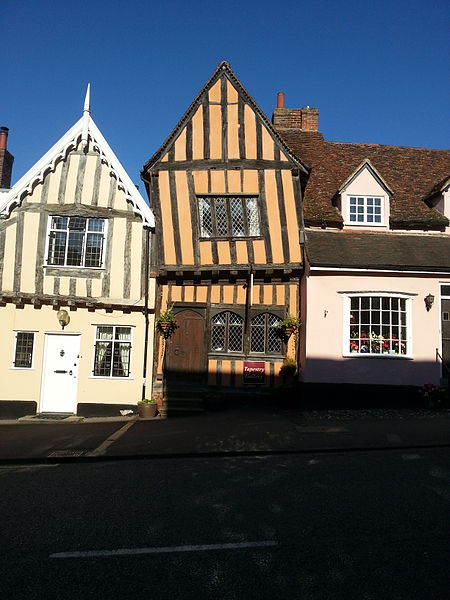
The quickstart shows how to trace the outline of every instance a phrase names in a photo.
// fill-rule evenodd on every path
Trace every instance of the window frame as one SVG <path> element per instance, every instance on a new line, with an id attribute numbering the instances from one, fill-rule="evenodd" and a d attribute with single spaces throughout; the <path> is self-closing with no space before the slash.
<path id="1" fill-rule="evenodd" d="M 102 216 L 82 216 L 74 214 L 49 214 L 47 225 L 46 242 L 44 258 L 44 267 L 60 269 L 78 269 L 99 271 L 105 269 L 107 237 L 108 231 L 108 219 Z M 69 233 L 68 223 L 66 228 L 59 230 L 52 228 L 52 219 L 57 218 L 65 218 L 69 219 L 74 217 L 85 220 L 85 228 L 83 232 L 83 243 L 81 264 L 77 265 L 71 265 L 67 264 L 67 260 Z M 87 237 L 89 233 L 94 233 L 102 235 L 103 239 L 101 255 L 100 266 L 85 266 L 86 256 L 86 251 Z M 55 231 L 66 232 L 64 259 L 64 264 L 54 264 L 49 262 L 50 242 L 51 233 Z M 94 219 L 101 220 L 104 225 L 103 231 L 99 232 L 95 231 L 91 231 L 87 229 L 90 219 Z"/>
<path id="2" fill-rule="evenodd" d="M 35 331 L 25 330 L 18 330 L 14 332 L 14 347 L 13 358 L 11 368 L 17 370 L 33 370 L 34 368 L 35 351 L 36 333 Z M 21 334 L 31 334 L 32 336 L 31 360 L 29 366 L 16 366 L 17 358 L 17 350 L 18 336 Z"/>
<path id="3" fill-rule="evenodd" d="M 231 240 L 262 239 L 262 222 L 259 195 L 255 194 L 227 194 L 198 194 L 196 197 L 196 206 L 198 222 L 199 235 L 199 239 L 203 241 L 214 240 Z M 233 235 L 233 221 L 230 204 L 232 199 L 237 199 L 241 201 L 245 232 L 242 236 Z M 203 235 L 203 231 L 202 216 L 200 206 L 200 201 L 204 199 L 212 201 L 213 205 L 211 212 L 211 221 L 214 232 L 212 235 L 208 236 Z M 218 228 L 216 212 L 216 200 L 221 199 L 226 200 L 227 226 L 228 233 L 223 235 L 218 233 Z M 258 217 L 258 234 L 251 235 L 249 231 L 249 225 L 247 207 L 245 201 L 251 199 L 256 201 L 256 209 Z"/>
<path id="4" fill-rule="evenodd" d="M 399 292 L 386 292 L 373 291 L 369 292 L 361 292 L 343 293 L 344 304 L 343 309 L 343 340 L 342 353 L 343 357 L 359 358 L 406 359 L 412 359 L 413 355 L 412 346 L 413 342 L 412 327 L 412 303 L 413 295 Z M 351 334 L 351 298 L 389 298 L 401 300 L 405 300 L 405 305 L 406 321 L 405 325 L 406 329 L 406 351 L 404 354 L 398 353 L 382 352 L 378 353 L 372 352 L 353 352 L 350 350 Z M 389 314 L 392 315 L 392 309 L 389 309 Z M 392 325 L 392 318 L 390 318 L 390 325 Z M 403 344 L 403 339 L 398 341 Z M 380 327 L 384 326 L 380 321 Z M 372 326 L 369 323 L 368 330 Z M 401 323 L 397 326 L 401 327 Z"/>
<path id="5" fill-rule="evenodd" d="M 249 325 L 249 353 L 253 356 L 283 356 L 283 340 L 280 335 L 280 350 L 277 352 L 269 351 L 268 347 L 269 339 L 269 331 L 270 325 L 268 322 L 268 318 L 270 315 L 277 317 L 281 322 L 283 318 L 269 309 L 258 311 L 258 312 L 250 316 Z M 264 352 L 259 352 L 252 350 L 252 323 L 255 318 L 262 315 L 265 316 L 264 331 Z"/>
<path id="6" fill-rule="evenodd" d="M 126 325 L 94 324 L 94 337 L 93 346 L 91 378 L 98 380 L 98 379 L 119 380 L 131 380 L 132 364 L 133 334 L 134 326 L 130 325 Z M 120 342 L 120 340 L 116 340 L 116 328 L 124 328 L 130 330 L 130 339 L 125 341 L 127 342 L 129 347 L 128 374 L 124 376 L 113 376 L 112 371 L 114 364 L 114 347 L 116 342 Z M 104 341 L 112 342 L 110 370 L 110 375 L 102 374 L 95 374 L 96 368 L 97 347 L 97 343 Z M 113 336 L 111 340 L 105 340 L 98 337 L 99 329 L 103 327 L 113 327 Z"/>
<path id="7" fill-rule="evenodd" d="M 386 198 L 384 195 L 374 194 L 362 194 L 348 193 L 346 196 L 346 225 L 360 227 L 386 227 L 385 216 L 385 206 Z M 364 221 L 351 221 L 350 202 L 352 198 L 364 200 Z M 380 222 L 371 222 L 367 220 L 368 215 L 367 208 L 367 202 L 369 199 L 380 200 L 380 206 L 381 210 L 380 217 Z"/>
<path id="8" fill-rule="evenodd" d="M 209 322 L 210 324 L 210 330 L 209 341 L 210 353 L 217 354 L 234 356 L 238 356 L 244 354 L 245 344 L 245 316 L 241 313 L 243 312 L 235 309 L 235 307 L 226 307 L 216 310 L 211 313 Z M 218 350 L 213 348 L 213 334 L 214 326 L 213 319 L 223 313 L 231 313 L 237 315 L 242 321 L 242 334 L 241 341 L 242 339 L 241 350 L 229 350 L 229 339 L 230 327 L 229 318 L 227 317 L 225 325 L 225 343 L 226 349 Z"/>

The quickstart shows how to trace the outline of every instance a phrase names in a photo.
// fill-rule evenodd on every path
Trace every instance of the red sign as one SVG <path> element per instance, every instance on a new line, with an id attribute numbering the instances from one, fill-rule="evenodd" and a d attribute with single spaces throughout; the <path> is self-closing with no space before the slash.
<path id="1" fill-rule="evenodd" d="M 264 384 L 265 372 L 265 362 L 244 361 L 243 366 L 243 380 L 244 384 Z"/>

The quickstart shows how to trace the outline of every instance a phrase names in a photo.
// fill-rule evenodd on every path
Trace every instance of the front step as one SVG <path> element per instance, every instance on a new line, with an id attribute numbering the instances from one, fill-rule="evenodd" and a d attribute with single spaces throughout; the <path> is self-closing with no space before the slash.
<path id="1" fill-rule="evenodd" d="M 196 392 L 191 394 L 187 391 L 177 390 L 178 391 L 172 390 L 166 394 L 167 409 L 169 413 L 194 412 L 204 412 L 204 402 L 202 393 Z"/>

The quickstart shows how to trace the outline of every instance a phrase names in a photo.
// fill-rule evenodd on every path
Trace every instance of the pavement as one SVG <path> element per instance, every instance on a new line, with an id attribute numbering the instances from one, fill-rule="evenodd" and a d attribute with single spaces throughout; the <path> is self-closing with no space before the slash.
<path id="1" fill-rule="evenodd" d="M 0 464 L 38 462 L 84 461 L 127 458 L 154 458 L 184 456 L 217 456 L 309 452 L 351 451 L 422 448 L 427 447 L 450 447 L 450 410 L 435 411 L 422 409 L 313 410 L 287 409 L 270 406 L 245 405 L 212 412 L 164 419 L 158 418 L 142 420 L 135 416 L 104 418 L 71 418 L 60 420 L 30 418 L 18 421 L 0 421 Z"/>

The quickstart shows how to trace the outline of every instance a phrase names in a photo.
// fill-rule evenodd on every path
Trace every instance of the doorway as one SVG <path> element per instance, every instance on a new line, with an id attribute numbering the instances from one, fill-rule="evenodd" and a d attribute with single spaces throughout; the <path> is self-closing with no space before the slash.
<path id="1" fill-rule="evenodd" d="M 80 335 L 62 334 L 45 334 L 43 370 L 40 408 L 40 412 L 71 413 L 76 413 L 79 353 L 80 347 Z"/>

